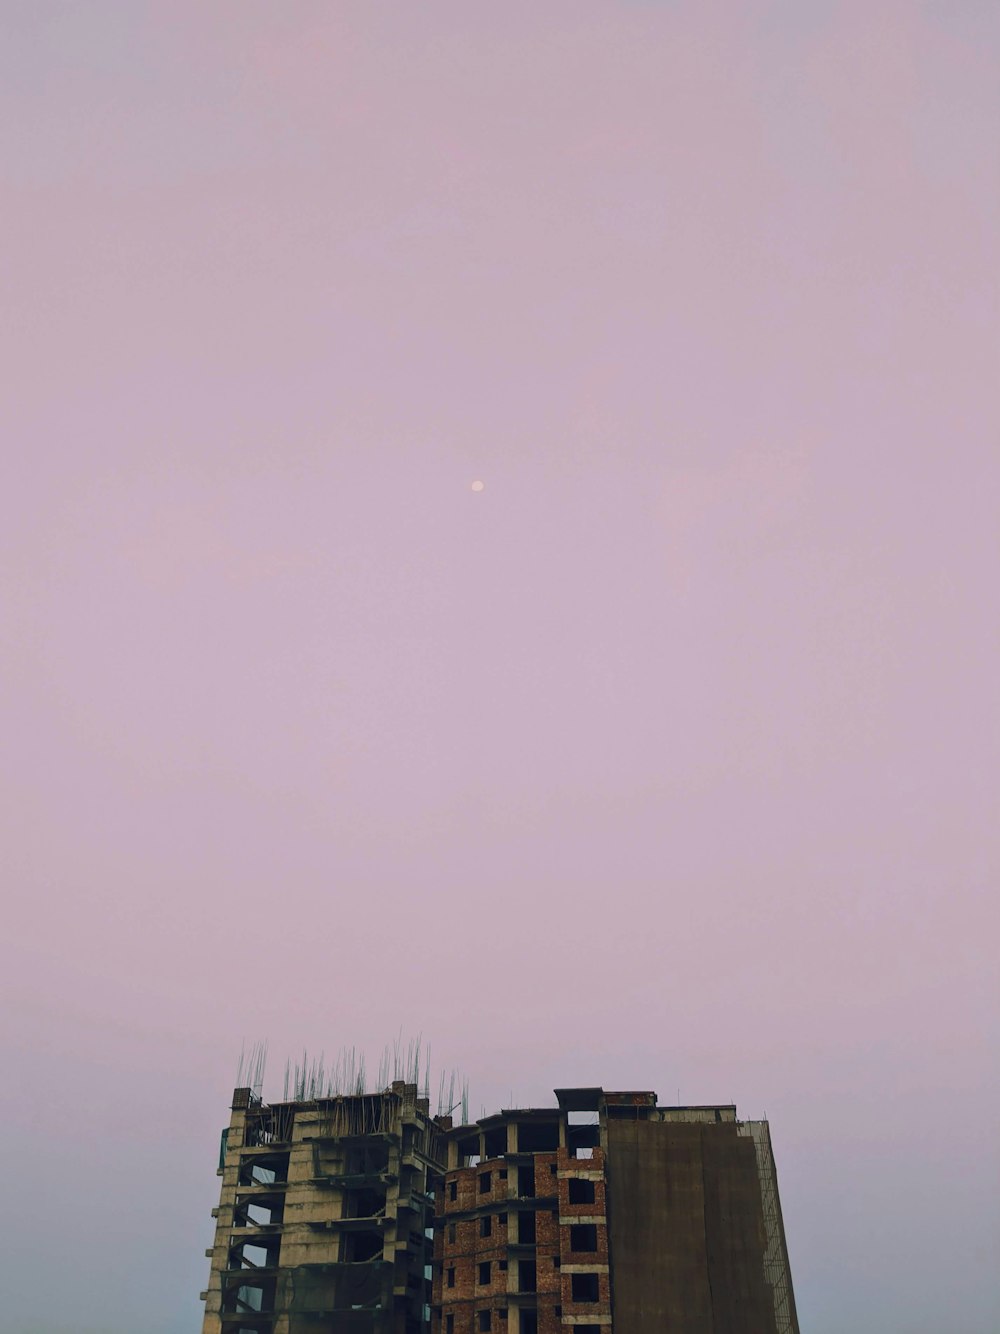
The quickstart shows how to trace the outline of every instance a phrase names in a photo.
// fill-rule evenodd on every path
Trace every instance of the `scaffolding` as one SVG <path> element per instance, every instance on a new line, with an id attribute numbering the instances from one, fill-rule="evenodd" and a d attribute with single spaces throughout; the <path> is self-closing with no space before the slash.
<path id="1" fill-rule="evenodd" d="M 745 1121 L 736 1123 L 739 1136 L 751 1138 L 755 1146 L 766 1240 L 764 1259 L 765 1277 L 773 1293 L 777 1334 L 799 1334 L 799 1330 L 779 1197 L 775 1164 L 767 1121 Z"/>

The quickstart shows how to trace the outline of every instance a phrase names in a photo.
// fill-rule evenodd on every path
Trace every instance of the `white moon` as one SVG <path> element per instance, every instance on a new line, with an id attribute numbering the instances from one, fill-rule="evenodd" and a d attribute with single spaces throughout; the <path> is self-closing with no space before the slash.
<path id="1" fill-rule="evenodd" d="M 472 491 L 477 492 L 483 492 L 485 484 L 482 480 L 476 480 L 472 482 L 471 487 Z"/>

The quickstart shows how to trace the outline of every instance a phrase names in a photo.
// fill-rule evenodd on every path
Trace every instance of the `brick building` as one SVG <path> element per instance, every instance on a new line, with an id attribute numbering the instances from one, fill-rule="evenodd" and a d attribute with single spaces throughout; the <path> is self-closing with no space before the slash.
<path id="1" fill-rule="evenodd" d="M 267 1106 L 237 1089 L 222 1159 L 223 1187 L 203 1334 L 560 1334 L 686 1334 L 799 1334 L 767 1122 L 738 1122 L 735 1106 L 659 1107 L 652 1092 L 614 1093 L 595 1088 L 557 1090 L 554 1108 L 504 1110 L 470 1125 L 454 1126 L 448 1116 L 431 1117 L 414 1084 L 395 1083 L 383 1094 Z"/>

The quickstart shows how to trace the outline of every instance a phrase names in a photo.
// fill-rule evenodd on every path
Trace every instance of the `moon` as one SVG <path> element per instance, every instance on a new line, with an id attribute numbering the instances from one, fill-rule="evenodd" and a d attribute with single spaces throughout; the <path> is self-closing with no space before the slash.
<path id="1" fill-rule="evenodd" d="M 481 480 L 474 480 L 471 485 L 471 490 L 478 493 L 484 491 L 485 483 Z"/>

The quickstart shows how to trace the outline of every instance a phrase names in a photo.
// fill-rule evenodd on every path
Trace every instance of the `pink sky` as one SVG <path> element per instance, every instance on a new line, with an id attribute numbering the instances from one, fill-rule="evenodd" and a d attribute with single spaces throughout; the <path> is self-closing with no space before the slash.
<path id="1" fill-rule="evenodd" d="M 655 1087 L 664 1101 L 727 1100 L 772 1121 L 802 1327 L 809 1334 L 991 1334 L 998 1328 L 997 1052 L 998 302 L 1000 8 L 987 0 L 441 3 L 232 0 L 6 0 L 0 7 L 2 287 L 2 838 L 7 894 L 0 972 L 7 1168 L 0 1287 L 15 1334 L 186 1334 L 199 1328 L 218 1142 L 242 1040 L 270 1039 L 274 1094 L 287 1052 L 380 1047 L 402 1027 L 469 1077 L 473 1109 L 546 1101 L 556 1084 Z"/>

